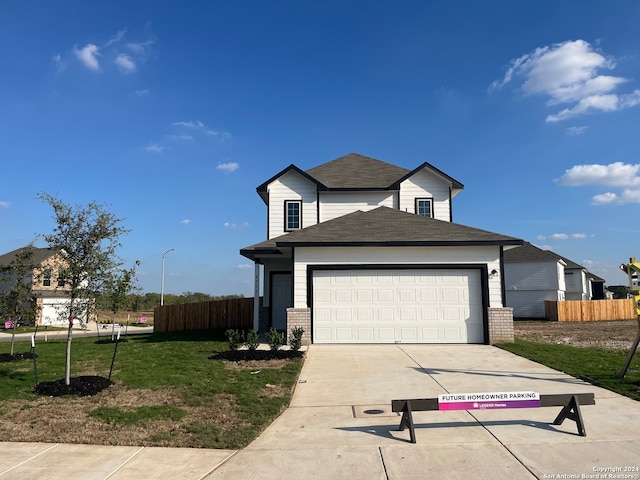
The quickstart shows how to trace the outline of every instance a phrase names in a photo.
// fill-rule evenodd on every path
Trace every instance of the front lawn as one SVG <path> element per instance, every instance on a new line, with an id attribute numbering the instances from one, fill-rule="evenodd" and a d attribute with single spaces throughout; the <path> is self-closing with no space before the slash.
<path id="1" fill-rule="evenodd" d="M 288 406 L 303 360 L 299 358 L 279 360 L 236 362 L 215 358 L 215 354 L 229 349 L 222 331 L 195 331 L 191 332 L 128 335 L 126 343 L 120 341 L 111 379 L 116 383 L 94 396 L 44 397 L 33 393 L 35 377 L 33 359 L 0 363 L 0 437 L 5 441 L 33 441 L 125 445 L 220 448 L 235 449 L 244 447 L 251 441 Z M 72 377 L 87 376 L 108 377 L 115 344 L 96 344 L 97 338 L 77 338 L 72 341 Z M 65 338 L 36 344 L 38 382 L 54 381 L 64 377 Z M 15 352 L 29 352 L 31 342 L 16 342 Z M 9 343 L 0 343 L 0 354 L 9 349 Z"/>
<path id="2" fill-rule="evenodd" d="M 499 347 L 518 355 L 584 380 L 588 382 L 626 396 L 636 400 L 640 400 L 640 353 L 636 353 L 624 379 L 619 379 L 619 374 L 627 358 L 628 350 L 598 348 L 594 347 L 577 347 L 568 345 L 538 342 L 516 338 L 515 343 L 498 345 Z"/>

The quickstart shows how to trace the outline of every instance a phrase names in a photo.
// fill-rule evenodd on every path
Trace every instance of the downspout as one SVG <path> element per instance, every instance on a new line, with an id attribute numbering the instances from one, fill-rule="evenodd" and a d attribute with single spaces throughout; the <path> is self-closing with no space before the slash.
<path id="1" fill-rule="evenodd" d="M 452 211 L 453 207 L 452 202 L 452 189 L 450 185 L 449 188 L 449 201 L 450 219 L 451 224 L 453 221 L 453 216 Z"/>
<path id="2" fill-rule="evenodd" d="M 506 307 L 506 295 L 505 276 L 504 271 L 505 273 L 504 264 L 504 247 L 502 244 L 500 247 L 500 271 L 501 293 L 501 299 L 502 307 Z"/>

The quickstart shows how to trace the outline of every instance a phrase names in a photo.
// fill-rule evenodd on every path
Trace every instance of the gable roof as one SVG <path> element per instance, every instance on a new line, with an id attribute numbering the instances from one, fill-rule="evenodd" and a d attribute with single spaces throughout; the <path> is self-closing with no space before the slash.
<path id="1" fill-rule="evenodd" d="M 45 260 L 56 254 L 55 250 L 50 248 L 41 248 L 33 247 L 34 254 L 33 261 L 34 264 L 40 264 Z M 15 259 L 17 254 L 22 251 L 28 247 L 23 247 L 2 255 L 0 255 L 0 266 L 5 267 L 10 265 Z"/>
<path id="2" fill-rule="evenodd" d="M 376 159 L 355 153 L 351 153 L 307 170 L 306 173 L 320 182 L 328 188 L 340 190 L 345 189 L 352 190 L 361 189 L 365 190 L 380 189 L 387 189 L 411 171 Z"/>
<path id="3" fill-rule="evenodd" d="M 282 170 L 265 182 L 258 186 L 256 190 L 265 203 L 268 203 L 267 187 L 275 180 L 291 171 L 295 171 L 316 185 L 317 189 L 321 191 L 386 190 L 399 190 L 400 183 L 421 170 L 428 169 L 452 185 L 452 195 L 456 194 L 464 188 L 463 184 L 454 179 L 430 164 L 425 162 L 415 169 L 410 170 L 369 157 L 355 153 L 351 153 L 304 171 L 292 164 Z"/>
<path id="4" fill-rule="evenodd" d="M 504 254 L 504 259 L 505 263 L 544 262 L 556 262 L 560 261 L 566 265 L 566 263 L 559 256 L 548 250 L 544 250 L 537 247 L 528 242 L 524 242 L 522 246 L 508 250 Z"/>
<path id="5" fill-rule="evenodd" d="M 379 207 L 365 212 L 358 211 L 271 239 L 243 249 L 239 252 L 244 256 L 253 260 L 260 254 L 280 254 L 282 248 L 306 246 L 466 246 L 521 245 L 523 241 L 517 238 L 409 213 L 386 207 Z"/>
<path id="6" fill-rule="evenodd" d="M 399 179 L 396 183 L 399 186 L 400 183 L 413 175 L 421 170 L 426 169 L 430 170 L 434 173 L 441 177 L 452 184 L 453 195 L 459 193 L 464 187 L 464 185 L 427 162 L 424 162 L 423 164 L 411 171 L 403 177 Z"/>
<path id="7" fill-rule="evenodd" d="M 293 171 L 298 173 L 309 180 L 317 185 L 319 189 L 326 188 L 317 180 L 293 164 L 292 164 L 287 167 L 279 172 L 256 188 L 257 192 L 266 204 L 268 204 L 268 195 L 267 191 L 268 185 L 280 177 L 284 175 L 289 172 Z"/>

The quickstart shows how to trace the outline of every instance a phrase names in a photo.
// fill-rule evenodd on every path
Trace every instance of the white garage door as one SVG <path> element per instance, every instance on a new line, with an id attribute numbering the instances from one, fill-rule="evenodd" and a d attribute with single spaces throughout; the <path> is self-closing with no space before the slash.
<path id="1" fill-rule="evenodd" d="M 313 276 L 313 343 L 484 343 L 481 287 L 478 270 L 437 269 L 427 270 L 382 269 L 378 270 L 315 270 Z"/>

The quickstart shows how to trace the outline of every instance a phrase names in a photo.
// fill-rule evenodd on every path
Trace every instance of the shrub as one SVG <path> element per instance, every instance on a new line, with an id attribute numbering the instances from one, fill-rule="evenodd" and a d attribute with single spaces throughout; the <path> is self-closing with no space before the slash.
<path id="1" fill-rule="evenodd" d="M 237 330 L 232 329 L 228 329 L 225 333 L 228 341 L 229 349 L 233 351 L 237 350 L 239 346 L 243 343 L 243 336 L 241 332 Z"/>
<path id="2" fill-rule="evenodd" d="M 251 330 L 247 331 L 245 339 L 245 344 L 248 349 L 252 351 L 256 350 L 258 348 L 259 344 L 259 335 L 257 331 L 251 329 Z"/>
<path id="3" fill-rule="evenodd" d="M 302 338 L 304 331 L 304 329 L 300 327 L 297 327 L 292 330 L 291 336 L 289 338 L 289 344 L 292 351 L 297 351 L 301 348 L 302 342 Z"/>
<path id="4" fill-rule="evenodd" d="M 272 351 L 278 351 L 285 343 L 286 338 L 284 333 L 279 332 L 272 327 L 266 334 L 266 340 Z"/>

